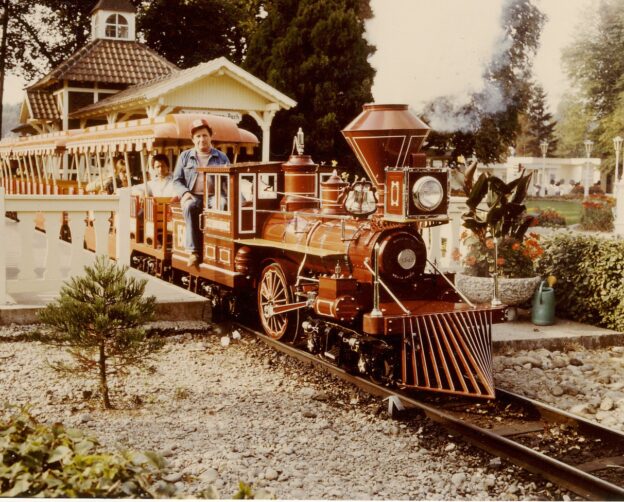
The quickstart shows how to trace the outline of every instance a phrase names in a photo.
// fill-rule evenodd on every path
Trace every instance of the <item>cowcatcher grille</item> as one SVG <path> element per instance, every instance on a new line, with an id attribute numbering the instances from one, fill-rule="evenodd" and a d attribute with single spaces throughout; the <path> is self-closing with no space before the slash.
<path id="1" fill-rule="evenodd" d="M 407 320 L 409 324 L 404 331 L 404 340 L 402 354 L 402 375 L 404 385 L 418 389 L 476 397 L 493 398 L 495 393 L 493 377 L 491 339 L 492 311 L 468 311 L 440 313 L 411 317 Z"/>

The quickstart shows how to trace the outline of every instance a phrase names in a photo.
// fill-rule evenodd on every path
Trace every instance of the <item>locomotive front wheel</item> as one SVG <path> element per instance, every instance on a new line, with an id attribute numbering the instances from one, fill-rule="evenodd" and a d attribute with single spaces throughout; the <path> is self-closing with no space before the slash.
<path id="1" fill-rule="evenodd" d="M 273 314 L 273 308 L 282 305 L 292 303 L 292 295 L 285 275 L 280 265 L 275 263 L 268 266 L 263 270 L 258 288 L 258 309 L 261 322 L 265 332 L 272 338 L 277 340 L 282 339 L 287 339 L 293 335 L 296 328 L 296 315 L 292 312 L 280 314 Z"/>

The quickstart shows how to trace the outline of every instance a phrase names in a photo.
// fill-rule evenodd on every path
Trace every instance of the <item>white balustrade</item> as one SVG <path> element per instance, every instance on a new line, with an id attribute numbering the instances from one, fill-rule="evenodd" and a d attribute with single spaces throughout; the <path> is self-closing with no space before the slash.
<path id="1" fill-rule="evenodd" d="M 129 226 L 130 206 L 130 189 L 122 189 L 116 196 L 87 195 L 5 195 L 4 189 L 0 187 L 0 262 L 0 303 L 7 303 L 10 293 L 57 291 L 63 281 L 72 276 L 82 274 L 84 266 L 92 263 L 97 254 L 108 255 L 109 234 L 111 213 L 115 213 L 116 231 L 116 257 L 119 264 L 129 265 L 130 251 Z M 96 254 L 84 249 L 87 214 L 92 215 Z M 59 239 L 64 213 L 71 233 L 71 244 Z M 5 212 L 17 212 L 19 224 L 4 218 Z M 18 269 L 16 277 L 7 277 L 7 263 Z M 36 230 L 36 220 L 40 220 L 39 215 L 43 216 L 44 235 Z M 11 260 L 8 259 L 7 253 L 11 253 Z"/>
<path id="2" fill-rule="evenodd" d="M 453 273 L 461 270 L 461 258 L 465 253 L 464 246 L 460 238 L 462 227 L 462 222 L 461 215 L 466 212 L 468 208 L 465 203 L 466 197 L 452 196 L 449 205 L 448 213 L 449 217 L 449 223 L 423 230 L 423 237 L 428 250 L 428 259 L 444 271 Z M 427 270 L 432 272 L 432 267 L 427 266 Z"/>

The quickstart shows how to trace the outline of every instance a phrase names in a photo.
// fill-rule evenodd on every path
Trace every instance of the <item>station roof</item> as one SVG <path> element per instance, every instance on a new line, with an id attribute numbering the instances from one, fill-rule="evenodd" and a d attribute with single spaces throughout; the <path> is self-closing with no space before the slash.
<path id="1" fill-rule="evenodd" d="M 57 106 L 55 97 L 49 92 L 45 90 L 28 90 L 26 97 L 31 112 L 31 116 L 33 119 L 46 120 L 60 120 L 61 117 Z"/>
<path id="2" fill-rule="evenodd" d="M 72 55 L 64 62 L 52 70 L 37 82 L 30 86 L 28 90 L 44 89 L 64 80 L 134 85 L 166 75 L 178 70 L 176 66 L 146 46 L 135 41 L 97 39 L 92 41 Z"/>
<path id="3" fill-rule="evenodd" d="M 265 103 L 274 103 L 280 108 L 289 109 L 297 104 L 294 100 L 228 60 L 223 56 L 188 69 L 175 71 L 165 75 L 160 75 L 152 80 L 136 85 L 102 100 L 82 108 L 69 115 L 73 118 L 84 118 L 102 115 L 112 111 L 128 110 L 135 106 L 141 106 L 150 102 L 159 102 L 173 105 L 179 103 L 180 93 L 188 92 L 191 87 L 195 87 L 194 92 L 204 94 L 201 101 L 219 100 L 213 106 L 225 108 L 229 97 L 235 94 L 238 101 L 253 94 L 256 100 L 262 100 L 261 104 L 248 103 L 246 108 L 251 109 L 265 106 Z M 217 79 L 223 79 L 228 82 L 224 87 L 217 85 Z M 172 96 L 171 103 L 167 102 L 166 96 Z M 210 88 L 212 96 L 205 94 Z M 217 92 L 214 87 L 219 87 Z"/>
<path id="4" fill-rule="evenodd" d="M 98 10 L 117 11 L 119 12 L 136 13 L 136 8 L 127 0 L 100 0 L 91 11 L 92 14 Z"/>

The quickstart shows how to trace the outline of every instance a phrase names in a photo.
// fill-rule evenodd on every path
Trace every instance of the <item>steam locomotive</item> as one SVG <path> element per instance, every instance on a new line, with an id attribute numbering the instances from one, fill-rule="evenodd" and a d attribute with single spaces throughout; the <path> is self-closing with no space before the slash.
<path id="1" fill-rule="evenodd" d="M 312 353 L 385 384 L 444 393 L 489 398 L 495 397 L 491 359 L 491 325 L 504 320 L 505 307 L 463 303 L 444 274 L 427 272 L 427 249 L 421 233 L 424 228 L 448 222 L 449 180 L 448 169 L 427 167 L 426 155 L 419 151 L 430 129 L 404 105 L 368 105 L 342 132 L 369 178 L 346 183 L 337 174 L 315 164 L 309 155 L 304 154 L 302 134 L 295 138 L 296 151 L 287 162 L 247 162 L 198 168 L 205 173 L 206 203 L 201 219 L 203 251 L 199 267 L 187 267 L 184 220 L 180 206 L 156 197 L 134 202 L 133 208 L 145 207 L 142 218 L 133 212 L 133 263 L 137 266 L 209 297 L 214 315 L 235 316 L 256 304 L 258 320 L 269 337 L 305 346 Z"/>
<path id="2" fill-rule="evenodd" d="M 446 169 L 428 167 L 426 155 L 420 151 L 430 129 L 404 105 L 368 105 L 342 132 L 369 178 L 347 183 L 327 167 L 317 165 L 304 151 L 302 134 L 297 134 L 294 153 L 287 162 L 236 162 L 259 141 L 226 117 L 178 114 L 8 140 L 0 142 L 0 184 L 9 193 L 50 194 L 83 194 L 92 177 L 112 170 L 115 157 L 124 157 L 128 180 L 138 174 L 145 182 L 150 154 L 166 154 L 170 163 L 190 144 L 190 124 L 199 117 L 208 120 L 214 132 L 213 143 L 231 156 L 233 165 L 200 168 L 205 174 L 206 203 L 200 219 L 203 236 L 202 257 L 198 267 L 188 267 L 185 246 L 185 223 L 180 206 L 168 197 L 149 197 L 147 191 L 132 197 L 130 223 L 131 263 L 138 268 L 208 297 L 215 319 L 253 313 L 269 337 L 305 346 L 310 352 L 384 384 L 444 393 L 487 398 L 495 397 L 491 358 L 491 324 L 504 321 L 505 306 L 473 305 L 460 299 L 450 280 L 428 261 L 423 229 L 448 222 L 449 174 Z M 91 226 L 85 234 L 85 246 L 93 250 L 95 243 Z M 115 249 L 116 225 L 112 219 L 108 248 Z"/>

